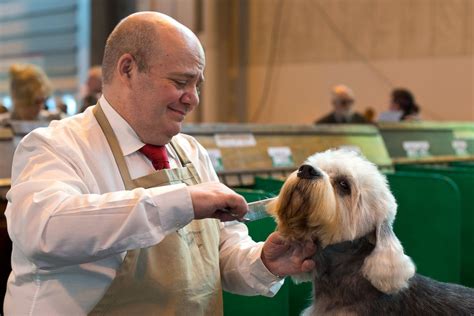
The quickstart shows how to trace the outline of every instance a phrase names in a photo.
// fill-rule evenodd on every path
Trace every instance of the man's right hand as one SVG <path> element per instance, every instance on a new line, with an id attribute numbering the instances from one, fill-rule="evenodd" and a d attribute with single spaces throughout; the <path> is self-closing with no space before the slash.
<path id="1" fill-rule="evenodd" d="M 222 221 L 242 220 L 248 209 L 247 203 L 244 198 L 223 184 L 218 182 L 207 182 L 188 187 L 192 200 L 194 211 L 195 219 L 212 218 L 216 218 Z"/>

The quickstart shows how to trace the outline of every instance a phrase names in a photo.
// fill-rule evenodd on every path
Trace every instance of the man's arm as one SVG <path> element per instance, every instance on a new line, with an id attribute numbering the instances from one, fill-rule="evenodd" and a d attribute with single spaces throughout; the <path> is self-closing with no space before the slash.
<path id="1" fill-rule="evenodd" d="M 72 264 L 78 264 L 97 260 L 132 249 L 148 247 L 158 243 L 168 234 L 188 224 L 193 218 L 220 217 L 224 220 L 233 219 L 229 214 L 216 213 L 216 208 L 229 208 L 242 217 L 246 210 L 243 199 L 220 184 L 211 184 L 191 188 L 181 184 L 146 189 L 140 188 L 128 191 L 119 191 L 100 194 L 96 188 L 83 178 L 87 165 L 79 166 L 63 152 L 57 150 L 51 143 L 38 136 L 30 136 L 20 144 L 15 155 L 12 187 L 7 196 L 9 203 L 6 213 L 10 237 L 18 248 L 40 269 L 51 269 Z"/>

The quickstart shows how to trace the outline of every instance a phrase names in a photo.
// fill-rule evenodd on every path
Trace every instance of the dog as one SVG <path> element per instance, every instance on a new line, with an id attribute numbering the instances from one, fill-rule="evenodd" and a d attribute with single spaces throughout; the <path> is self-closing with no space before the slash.
<path id="1" fill-rule="evenodd" d="M 316 267 L 312 272 L 291 276 L 296 282 L 313 281 L 313 304 L 302 313 L 307 316 L 314 315 L 474 315 L 474 289 L 458 285 L 439 282 L 415 273 L 415 266 L 412 261 L 404 252 L 401 244 L 392 229 L 397 207 L 396 201 L 389 188 L 386 179 L 374 165 L 357 153 L 343 149 L 337 149 L 318 153 L 310 157 L 293 173 L 286 180 L 276 201 L 269 208 L 277 223 L 277 230 L 285 239 L 302 241 L 311 240 L 315 242 L 318 249 L 314 257 Z"/>

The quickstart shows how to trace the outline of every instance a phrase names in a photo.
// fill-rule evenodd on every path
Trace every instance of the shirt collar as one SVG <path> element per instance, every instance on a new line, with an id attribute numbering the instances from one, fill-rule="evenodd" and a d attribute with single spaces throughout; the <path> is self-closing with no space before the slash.
<path id="1" fill-rule="evenodd" d="M 102 95 L 99 100 L 101 106 L 103 111 L 113 130 L 118 141 L 124 156 L 126 156 L 135 152 L 145 145 L 139 138 L 138 136 L 129 124 L 115 110 L 108 102 L 104 96 Z"/>

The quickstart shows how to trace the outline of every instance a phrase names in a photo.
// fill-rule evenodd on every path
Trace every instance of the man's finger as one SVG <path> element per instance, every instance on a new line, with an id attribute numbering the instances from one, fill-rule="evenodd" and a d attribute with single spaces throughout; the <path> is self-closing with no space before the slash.
<path id="1" fill-rule="evenodd" d="M 309 259 L 306 260 L 305 259 L 301 265 L 301 268 L 302 272 L 307 272 L 312 271 L 315 267 L 315 262 L 313 260 Z"/>
<path id="2" fill-rule="evenodd" d="M 303 247 L 303 255 L 305 258 L 312 257 L 316 251 L 316 246 L 313 242 L 309 241 L 306 241 Z"/>

